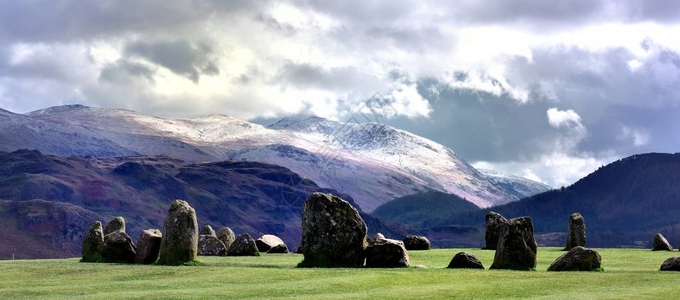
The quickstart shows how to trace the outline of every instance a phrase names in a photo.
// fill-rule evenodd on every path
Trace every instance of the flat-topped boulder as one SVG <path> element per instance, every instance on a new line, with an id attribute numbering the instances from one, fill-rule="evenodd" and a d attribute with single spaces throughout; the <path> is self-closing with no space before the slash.
<path id="1" fill-rule="evenodd" d="M 511 219 L 501 224 L 499 232 L 499 239 L 493 263 L 489 269 L 530 270 L 535 268 L 536 262 L 537 245 L 535 240 L 532 221 L 530 217 L 521 217 L 519 218 Z"/>
<path id="2" fill-rule="evenodd" d="M 159 257 L 162 240 L 162 234 L 160 230 L 156 229 L 147 229 L 142 232 L 136 246 L 137 247 L 134 262 L 137 264 L 152 264 L 156 262 Z"/>
<path id="3" fill-rule="evenodd" d="M 576 246 L 564 254 L 559 257 L 552 263 L 548 269 L 548 271 L 592 271 L 600 269 L 601 265 L 601 257 L 597 251 L 580 246 Z"/>
<path id="4" fill-rule="evenodd" d="M 260 252 L 269 252 L 270 249 L 281 244 L 285 244 L 282 239 L 275 235 L 268 234 L 264 234 L 266 235 L 263 235 L 255 241 L 258 248 Z"/>
<path id="5" fill-rule="evenodd" d="M 362 267 L 365 259 L 365 250 L 368 245 L 367 226 L 357 210 L 346 201 L 334 195 L 319 193 L 313 193 L 303 205 L 302 222 L 302 237 L 301 246 L 304 250 L 304 260 L 297 266 L 302 267 Z"/>

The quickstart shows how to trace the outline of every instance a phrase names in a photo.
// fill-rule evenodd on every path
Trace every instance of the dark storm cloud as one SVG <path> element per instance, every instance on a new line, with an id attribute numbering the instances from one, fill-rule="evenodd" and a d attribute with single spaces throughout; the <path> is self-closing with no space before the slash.
<path id="1" fill-rule="evenodd" d="M 289 63 L 281 67 L 275 80 L 276 82 L 303 88 L 319 88 L 331 90 L 342 90 L 347 91 L 360 86 L 373 86 L 377 88 L 379 81 L 375 78 L 361 71 L 354 67 L 325 68 L 321 66 L 304 63 L 303 64 Z"/>
<path id="2" fill-rule="evenodd" d="M 118 82 L 119 83 L 134 79 L 134 77 L 144 78 L 150 82 L 154 82 L 153 76 L 156 70 L 139 63 L 131 62 L 121 59 L 115 63 L 105 66 L 102 70 L 100 76 L 100 80 L 114 83 Z"/>
<path id="3" fill-rule="evenodd" d="M 166 41 L 154 43 L 140 42 L 135 42 L 126 46 L 125 51 L 127 55 L 139 56 L 168 69 L 177 74 L 188 78 L 197 83 L 201 75 L 215 75 L 219 74 L 219 70 L 213 54 L 212 48 L 205 44 L 193 44 L 186 40 L 178 40 L 174 41 Z"/>

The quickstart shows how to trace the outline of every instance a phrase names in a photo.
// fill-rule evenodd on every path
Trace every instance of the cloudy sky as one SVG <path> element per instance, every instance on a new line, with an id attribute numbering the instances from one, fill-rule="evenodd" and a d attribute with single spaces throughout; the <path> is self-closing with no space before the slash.
<path id="1" fill-rule="evenodd" d="M 263 123 L 282 117 L 316 115 L 342 121 L 356 115 L 370 98 L 379 97 L 385 109 L 380 121 L 424 136 L 448 146 L 477 167 L 492 168 L 539 180 L 556 187 L 569 184 L 608 162 L 639 152 L 680 152 L 680 1 L 664 0 L 599 1 L 595 0 L 553 1 L 534 0 L 386 1 L 328 1 L 110 0 L 75 1 L 5 0 L 0 11 L 0 108 L 20 113 L 57 105 L 77 103 L 97 107 L 124 108 L 165 117 L 193 117 L 217 112 Z"/>

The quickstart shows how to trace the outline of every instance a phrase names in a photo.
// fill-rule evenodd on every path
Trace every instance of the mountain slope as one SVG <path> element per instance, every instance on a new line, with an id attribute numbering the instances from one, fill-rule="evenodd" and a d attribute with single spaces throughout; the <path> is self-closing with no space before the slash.
<path id="1" fill-rule="evenodd" d="M 311 192 L 328 192 L 336 194 L 353 203 L 350 196 L 331 189 L 325 189 L 283 167 L 255 162 L 229 161 L 195 164 L 161 156 L 116 157 L 109 158 L 48 156 L 32 150 L 21 150 L 11 153 L 0 152 L 0 200 L 0 219 L 0 236 L 7 237 L 13 243 L 0 245 L 0 258 L 11 258 L 10 253 L 21 253 L 21 258 L 60 257 L 79 256 L 82 238 L 93 220 L 105 222 L 120 214 L 127 220 L 127 231 L 135 241 L 144 228 L 162 228 L 169 203 L 178 198 L 186 200 L 196 209 L 199 225 L 210 224 L 216 229 L 227 225 L 237 233 L 247 232 L 254 236 L 265 234 L 277 234 L 294 250 L 298 245 L 301 235 L 301 211 L 303 203 Z M 364 214 L 365 218 L 373 225 L 368 229 L 374 234 L 378 232 L 397 238 L 403 237 L 406 233 L 400 226 L 390 225 Z"/>
<path id="2" fill-rule="evenodd" d="M 453 194 L 448 194 L 437 191 L 428 191 L 428 192 L 397 198 L 378 207 L 372 214 L 387 221 L 411 226 L 420 227 L 421 222 L 437 219 L 443 219 L 457 213 L 480 210 L 480 208 L 465 200 Z"/>
<path id="3" fill-rule="evenodd" d="M 566 232 L 569 215 L 574 212 L 579 212 L 584 216 L 587 230 L 587 242 L 589 246 L 645 245 L 650 242 L 655 233 L 662 232 L 673 244 L 680 233 L 680 153 L 672 154 L 649 153 L 631 156 L 612 163 L 601 168 L 568 187 L 543 193 L 492 209 L 507 217 L 531 216 L 537 233 Z M 485 210 L 480 212 L 459 215 L 451 217 L 445 224 L 461 224 L 483 227 Z"/>
<path id="4" fill-rule="evenodd" d="M 44 109 L 24 115 L 5 113 L 0 115 L 0 140 L 0 151 L 12 151 L 20 149 L 37 149 L 47 154 L 60 155 L 82 155 L 98 157 L 140 155 L 164 155 L 190 162 L 208 162 L 224 160 L 248 160 L 283 166 L 325 188 L 330 188 L 352 195 L 359 207 L 368 212 L 391 199 L 429 190 L 437 190 L 458 195 L 480 207 L 488 207 L 513 201 L 518 199 L 495 184 L 446 147 L 431 141 L 391 127 L 374 123 L 341 123 L 314 117 L 302 120 L 286 119 L 267 127 L 220 115 L 215 115 L 191 119 L 175 119 L 159 118 L 126 110 L 90 108 L 78 104 Z"/>
<path id="5" fill-rule="evenodd" d="M 553 188 L 542 183 L 527 179 L 523 177 L 503 173 L 498 171 L 485 169 L 477 169 L 496 186 L 514 196 L 520 199 L 551 190 Z"/>

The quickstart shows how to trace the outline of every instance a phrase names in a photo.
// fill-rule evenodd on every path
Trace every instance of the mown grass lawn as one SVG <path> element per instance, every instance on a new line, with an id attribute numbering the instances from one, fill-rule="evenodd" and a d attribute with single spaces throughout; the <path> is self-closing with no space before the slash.
<path id="1" fill-rule="evenodd" d="M 178 267 L 80 263 L 77 259 L 0 261 L 0 298 L 53 299 L 124 299 L 133 298 L 146 299 L 227 298 L 231 299 L 268 298 L 344 299 L 353 298 L 400 299 L 443 298 L 476 299 L 493 298 L 598 299 L 677 299 L 680 272 L 661 272 L 657 269 L 666 258 L 680 254 L 637 249 L 597 249 L 603 259 L 604 272 L 546 272 L 553 260 L 564 252 L 556 248 L 539 248 L 537 271 L 473 270 L 454 270 L 445 268 L 455 253 L 465 251 L 474 253 L 487 268 L 492 264 L 494 251 L 474 249 L 440 249 L 410 252 L 412 265 L 426 265 L 427 269 L 296 269 L 303 256 L 295 254 L 282 255 L 266 254 L 259 257 L 198 257 L 203 265 Z"/>

